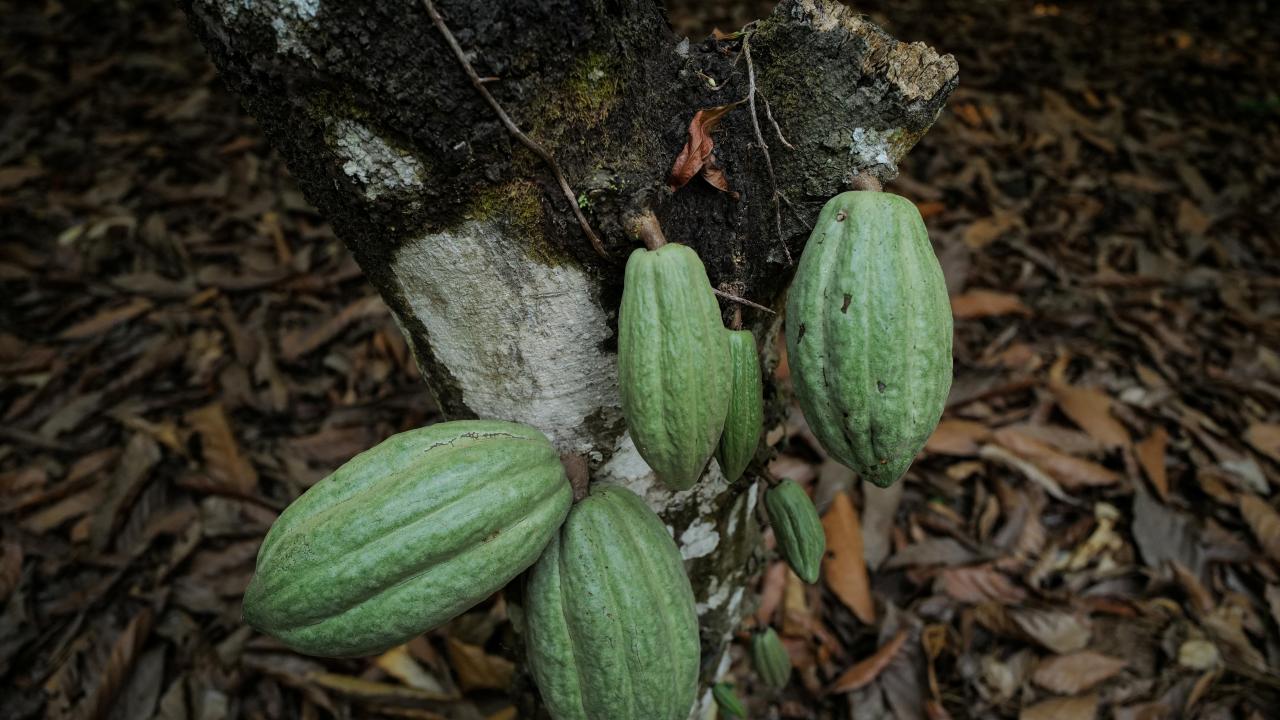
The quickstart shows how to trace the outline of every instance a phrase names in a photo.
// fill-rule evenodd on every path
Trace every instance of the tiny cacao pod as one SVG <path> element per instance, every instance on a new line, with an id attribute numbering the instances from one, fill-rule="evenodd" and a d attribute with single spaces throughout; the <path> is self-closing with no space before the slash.
<path id="1" fill-rule="evenodd" d="M 800 578 L 808 583 L 815 583 L 818 579 L 825 550 L 825 535 L 821 520 L 811 500 L 803 488 L 790 479 L 784 479 L 766 492 L 765 501 L 771 526 L 783 557 Z"/>
<path id="2" fill-rule="evenodd" d="M 732 684 L 727 682 L 722 682 L 714 685 L 712 691 L 713 697 L 723 715 L 732 718 L 747 718 L 746 708 L 738 697 Z"/>
<path id="3" fill-rule="evenodd" d="M 826 203 L 804 250 L 788 297 L 786 327 L 788 359 L 795 394 L 811 429 L 830 455 L 878 486 L 887 487 L 903 475 L 940 420 L 952 380 L 952 315 L 944 278 L 918 210 L 909 200 L 886 192 L 856 191 L 840 194 Z"/>
<path id="4" fill-rule="evenodd" d="M 619 314 L 618 362 L 621 403 L 629 432 L 641 456 L 665 484 L 676 490 L 688 489 L 697 481 L 715 450 L 728 412 L 730 391 L 729 343 L 703 263 L 690 247 L 672 243 L 654 250 L 636 249 L 628 259 Z"/>
<path id="5" fill-rule="evenodd" d="M 780 638 L 771 626 L 753 636 L 751 650 L 753 664 L 762 681 L 771 688 L 780 689 L 786 686 L 789 681 L 792 670 L 792 664 L 788 653 Z"/>

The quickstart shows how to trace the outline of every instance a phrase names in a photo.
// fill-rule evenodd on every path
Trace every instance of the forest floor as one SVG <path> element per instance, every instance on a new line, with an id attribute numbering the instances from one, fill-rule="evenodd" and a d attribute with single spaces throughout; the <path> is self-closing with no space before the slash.
<path id="1" fill-rule="evenodd" d="M 754 718 L 1266 718 L 1280 701 L 1280 293 L 1280 96 L 1280 17 L 1267 3 L 980 3 L 877 0 L 859 5 L 900 39 L 928 42 L 960 60 L 961 86 L 890 188 L 919 203 L 944 264 L 956 319 L 956 378 L 945 420 L 905 480 L 889 492 L 871 492 L 822 455 L 797 418 L 779 432 L 774 470 L 808 485 L 824 515 L 832 552 L 824 582 L 806 588 L 773 557 L 762 574 L 731 673 Z M 509 720 L 522 676 L 501 600 L 376 659 L 325 661 L 294 655 L 242 624 L 239 604 L 261 537 L 286 502 L 358 451 L 437 416 L 396 326 L 341 244 L 294 187 L 281 161 L 222 85 L 172 4 L 156 0 L 80 3 L 0 1 L 0 529 L 0 718 L 162 718 L 393 717 Z M 778 627 L 797 668 L 785 691 L 764 689 L 744 654 L 750 628 Z M 751 19 L 751 9 L 672 10 L 676 26 L 700 37 Z"/>

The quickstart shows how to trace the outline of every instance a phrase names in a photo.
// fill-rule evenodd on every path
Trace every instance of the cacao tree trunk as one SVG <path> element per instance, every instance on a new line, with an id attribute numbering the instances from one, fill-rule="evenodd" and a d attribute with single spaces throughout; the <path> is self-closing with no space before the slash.
<path id="1" fill-rule="evenodd" d="M 427 382 L 448 416 L 511 419 L 540 427 L 562 451 L 586 454 L 595 480 L 622 483 L 637 491 L 664 517 L 681 547 L 699 600 L 706 680 L 715 676 L 743 608 L 745 582 L 754 570 L 756 485 L 749 477 L 730 486 L 715 468 L 692 490 L 672 494 L 657 484 L 625 433 L 616 382 L 616 311 L 625 260 L 635 244 L 624 231 L 623 218 L 645 208 L 656 213 L 669 240 L 693 246 L 706 263 L 712 282 L 776 310 L 820 204 L 865 173 L 887 180 L 896 175 L 896 163 L 929 128 L 958 79 L 956 62 L 924 45 L 901 43 L 835 0 L 787 0 L 735 39 L 694 43 L 674 37 L 654 0 L 439 0 L 436 5 L 476 70 L 518 126 L 555 156 L 609 257 L 596 254 L 546 164 L 514 139 L 476 90 L 418 0 L 180 0 L 193 28 L 227 81 L 284 157 L 308 198 L 329 219 L 398 320 Z M 712 135 L 730 193 L 698 177 L 673 193 L 666 181 L 697 109 L 737 103 Z M 746 307 L 745 318 L 770 359 L 778 318 Z M 755 113 L 747 102 L 754 74 Z"/>

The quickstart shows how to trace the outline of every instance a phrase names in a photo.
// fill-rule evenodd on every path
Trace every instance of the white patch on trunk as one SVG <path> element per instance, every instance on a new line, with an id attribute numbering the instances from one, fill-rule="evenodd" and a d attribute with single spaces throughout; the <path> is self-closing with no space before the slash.
<path id="1" fill-rule="evenodd" d="M 869 169 L 876 165 L 886 168 L 884 177 L 893 177 L 897 172 L 897 167 L 892 157 L 892 151 L 885 135 L 881 132 L 874 129 L 858 127 L 852 130 L 852 142 L 850 146 L 850 154 L 855 160 L 855 166 Z"/>
<path id="2" fill-rule="evenodd" d="M 652 470 L 640 455 L 628 432 L 624 432 L 617 442 L 614 453 L 608 462 L 601 467 L 598 473 L 598 479 L 627 487 L 641 497 L 657 513 L 662 514 L 696 504 L 700 516 L 706 517 L 716 510 L 718 497 L 729 489 L 729 485 L 714 459 L 708 464 L 708 469 L 692 488 L 681 491 L 673 491 L 659 481 Z"/>
<path id="3" fill-rule="evenodd" d="M 421 186 L 422 165 L 417 159 L 408 153 L 395 148 L 365 125 L 349 119 L 339 119 L 334 123 L 330 141 L 332 149 L 342 162 L 343 172 L 363 186 L 364 196 L 370 201 L 388 194 L 401 194 Z"/>
<path id="4" fill-rule="evenodd" d="M 529 248 L 494 220 L 468 222 L 449 231 L 408 240 L 399 249 L 390 269 L 398 292 L 424 328 L 433 356 L 448 372 L 462 396 L 462 402 L 480 417 L 528 423 L 544 432 L 561 451 L 586 452 L 595 442 L 585 420 L 602 409 L 605 422 L 619 417 L 615 357 L 598 349 L 611 334 L 606 313 L 595 298 L 596 283 L 575 265 L 548 266 L 531 257 Z"/>
<path id="5" fill-rule="evenodd" d="M 215 8 L 228 20 L 237 19 L 242 11 L 252 15 L 255 20 L 271 26 L 276 35 L 278 53 L 292 53 L 311 60 L 311 53 L 302 40 L 303 36 L 314 29 L 314 21 L 320 9 L 320 0 L 201 0 L 205 6 Z"/>
<path id="6" fill-rule="evenodd" d="M 711 554 L 719 546 L 720 536 L 714 523 L 704 519 L 698 519 L 691 524 L 681 535 L 679 544 L 682 556 L 686 561 L 705 556 Z"/>

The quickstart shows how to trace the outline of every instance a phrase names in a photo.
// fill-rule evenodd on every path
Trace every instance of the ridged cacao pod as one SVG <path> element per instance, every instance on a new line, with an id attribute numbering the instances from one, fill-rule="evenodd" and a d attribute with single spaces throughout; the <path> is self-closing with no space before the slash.
<path id="1" fill-rule="evenodd" d="M 712 691 L 713 697 L 723 715 L 732 718 L 747 718 L 746 709 L 737 695 L 732 684 L 723 682 L 714 685 Z"/>
<path id="2" fill-rule="evenodd" d="M 857 191 L 840 194 L 825 204 L 802 256 L 787 303 L 786 340 L 793 387 L 810 428 L 832 457 L 884 488 L 901 477 L 939 422 L 952 381 L 952 315 L 942 271 L 916 206 L 902 197 L 882 192 Z"/>
<path id="3" fill-rule="evenodd" d="M 800 578 L 808 583 L 815 583 L 818 579 L 825 550 L 825 532 L 815 507 L 804 489 L 792 480 L 784 479 L 766 492 L 765 501 L 770 523 L 782 555 Z"/>
<path id="4" fill-rule="evenodd" d="M 550 543 L 530 574 L 524 603 L 529 665 L 546 706 L 555 720 L 686 720 L 696 695 L 701 650 L 693 595 L 680 553 L 660 519 L 632 492 L 619 486 L 599 485 L 573 507 L 557 539 Z"/>
<path id="5" fill-rule="evenodd" d="M 640 454 L 665 484 L 676 490 L 688 489 L 697 481 L 716 448 L 728 409 L 730 388 L 728 339 L 702 262 L 690 247 L 669 243 L 653 251 L 636 249 L 627 262 L 619 320 L 618 354 L 621 400 L 627 426 Z"/>
<path id="6" fill-rule="evenodd" d="M 786 686 L 789 681 L 792 670 L 792 665 L 788 652 L 774 629 L 770 627 L 753 635 L 751 649 L 752 660 L 757 673 L 765 684 L 775 689 L 780 689 Z"/>
<path id="7" fill-rule="evenodd" d="M 443 423 L 395 435 L 358 455 L 304 493 L 279 516 L 260 547 L 255 574 L 244 596 L 243 613 L 249 624 L 301 652 L 323 656 L 358 656 L 381 652 L 445 622 L 483 600 L 535 562 L 568 513 L 573 494 L 556 451 L 540 431 L 522 424 L 494 421 L 459 421 Z"/>
<path id="8" fill-rule="evenodd" d="M 763 426 L 763 415 L 762 380 L 756 344 L 753 334 L 748 330 L 726 331 L 729 340 L 731 389 L 728 410 L 717 452 L 717 458 L 722 471 L 730 483 L 737 480 L 743 473 L 755 454 Z"/>

